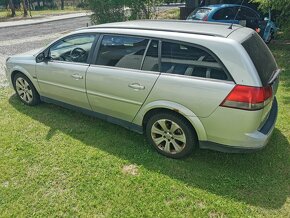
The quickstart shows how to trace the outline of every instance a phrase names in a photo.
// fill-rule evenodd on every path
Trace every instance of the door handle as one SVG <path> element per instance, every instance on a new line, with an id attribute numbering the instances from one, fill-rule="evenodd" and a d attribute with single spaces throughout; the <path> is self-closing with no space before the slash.
<path id="1" fill-rule="evenodd" d="M 145 86 L 141 85 L 138 83 L 132 83 L 127 86 L 135 90 L 144 90 L 145 88 Z"/>
<path id="2" fill-rule="evenodd" d="M 78 74 L 72 74 L 71 77 L 77 80 L 82 79 L 83 79 L 83 76 Z"/>

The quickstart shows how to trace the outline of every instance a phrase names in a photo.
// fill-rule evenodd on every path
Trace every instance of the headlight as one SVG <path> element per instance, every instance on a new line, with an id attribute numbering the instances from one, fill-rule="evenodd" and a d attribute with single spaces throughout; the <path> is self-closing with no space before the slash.
<path id="1" fill-rule="evenodd" d="M 6 64 L 10 58 L 9 56 L 6 60 Z"/>

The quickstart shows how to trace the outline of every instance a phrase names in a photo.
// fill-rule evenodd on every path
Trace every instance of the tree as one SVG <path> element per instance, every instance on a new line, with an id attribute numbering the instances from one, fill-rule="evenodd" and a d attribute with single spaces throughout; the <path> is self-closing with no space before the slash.
<path id="1" fill-rule="evenodd" d="M 64 0 L 61 0 L 61 10 L 64 10 Z"/>
<path id="2" fill-rule="evenodd" d="M 129 19 L 150 19 L 156 16 L 157 9 L 157 5 L 163 1 L 161 0 L 122 0 L 124 1 L 118 0 L 87 0 L 90 9 L 93 11 L 92 20 L 93 23 L 102 23 L 122 21 Z"/>
<path id="3" fill-rule="evenodd" d="M 9 3 L 9 7 L 11 11 L 11 15 L 12 17 L 16 16 L 14 3 L 13 0 L 9 0 L 8 5 Z"/>
<path id="4" fill-rule="evenodd" d="M 270 8 L 275 11 L 279 12 L 279 16 L 278 16 L 277 20 L 280 24 L 284 24 L 290 22 L 290 1 L 288 0 L 252 0 L 253 2 L 258 3 L 260 4 L 259 8 L 265 12 L 267 12 L 269 9 Z"/>
<path id="5" fill-rule="evenodd" d="M 126 3 L 127 6 L 131 9 L 131 13 L 129 17 L 129 19 L 149 19 L 156 18 L 157 14 L 157 6 L 162 2 L 164 1 L 160 0 L 127 0 Z"/>
<path id="6" fill-rule="evenodd" d="M 99 23 L 116 22 L 125 20 L 124 5 L 123 1 L 117 0 L 105 0 L 107 1 L 101 0 L 87 0 L 89 5 L 89 7 L 93 12 L 92 17 L 91 15 L 92 22 L 96 24 Z"/>
<path id="7" fill-rule="evenodd" d="M 26 0 L 22 0 L 23 9 L 24 13 L 24 17 L 27 17 L 28 13 L 27 12 L 27 7 Z"/>

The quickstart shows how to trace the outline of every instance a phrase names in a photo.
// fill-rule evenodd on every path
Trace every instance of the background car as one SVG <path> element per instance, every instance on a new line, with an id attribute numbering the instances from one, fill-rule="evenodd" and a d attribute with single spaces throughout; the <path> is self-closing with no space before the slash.
<path id="1" fill-rule="evenodd" d="M 211 5 L 198 8 L 191 13 L 187 18 L 187 20 L 196 20 L 205 21 L 218 22 L 229 23 L 240 24 L 247 27 L 251 28 L 257 31 L 266 43 L 269 43 L 275 36 L 277 32 L 277 27 L 274 22 L 267 18 L 261 18 L 260 14 L 254 10 L 246 6 L 242 6 L 235 4 L 218 4 L 216 5 Z M 239 7 L 241 8 L 238 14 Z"/>

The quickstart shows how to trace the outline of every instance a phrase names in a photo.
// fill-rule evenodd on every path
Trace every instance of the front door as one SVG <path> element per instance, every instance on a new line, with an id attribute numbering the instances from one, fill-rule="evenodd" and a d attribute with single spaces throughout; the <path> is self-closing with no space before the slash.
<path id="1" fill-rule="evenodd" d="M 110 35 L 106 35 L 102 37 L 98 54 L 95 63 L 89 67 L 86 80 L 88 99 L 94 111 L 127 121 L 131 122 L 146 99 L 159 75 L 158 48 L 158 40 L 151 40 L 140 37 Z"/>
<path id="2" fill-rule="evenodd" d="M 41 94 L 43 96 L 66 103 L 78 106 L 83 108 L 90 109 L 86 94 L 85 84 L 86 72 L 89 66 L 88 61 L 92 45 L 95 39 L 95 35 L 89 34 L 80 34 L 66 37 L 53 44 L 49 49 L 49 61 L 36 64 L 36 72 Z"/>

